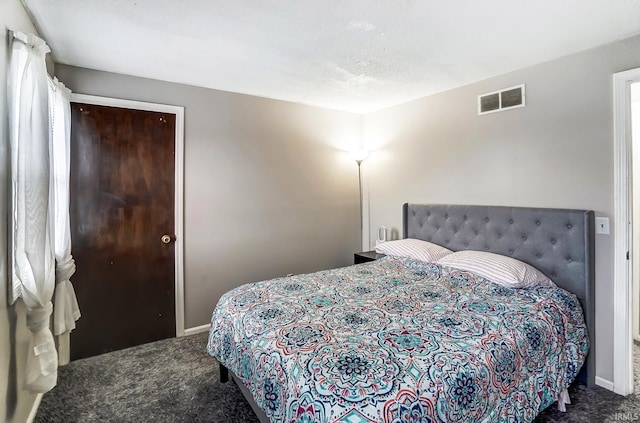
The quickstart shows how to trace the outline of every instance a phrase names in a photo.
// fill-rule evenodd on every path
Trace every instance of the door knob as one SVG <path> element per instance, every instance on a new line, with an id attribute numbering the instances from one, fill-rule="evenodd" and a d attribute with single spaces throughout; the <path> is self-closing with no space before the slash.
<path id="1" fill-rule="evenodd" d="M 168 244 L 172 241 L 172 237 L 169 235 L 166 234 L 161 237 L 161 239 L 162 243 L 167 244 Z"/>

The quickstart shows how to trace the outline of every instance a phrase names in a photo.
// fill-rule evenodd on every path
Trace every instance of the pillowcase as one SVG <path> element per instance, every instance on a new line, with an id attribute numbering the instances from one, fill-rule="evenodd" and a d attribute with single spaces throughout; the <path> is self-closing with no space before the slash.
<path id="1" fill-rule="evenodd" d="M 453 253 L 446 256 L 436 262 L 437 264 L 471 272 L 491 281 L 503 286 L 512 288 L 551 287 L 556 286 L 547 276 L 534 267 L 516 259 L 502 255 L 479 251 L 467 250 Z"/>
<path id="2" fill-rule="evenodd" d="M 422 240 L 408 238 L 403 240 L 387 241 L 376 246 L 376 252 L 392 256 L 407 257 L 427 262 L 433 262 L 453 252 L 452 251 L 438 245 Z"/>

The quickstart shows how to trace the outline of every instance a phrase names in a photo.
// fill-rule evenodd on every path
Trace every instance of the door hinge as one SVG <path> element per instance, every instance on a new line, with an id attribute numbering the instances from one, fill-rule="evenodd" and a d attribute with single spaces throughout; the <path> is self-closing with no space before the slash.
<path id="1" fill-rule="evenodd" d="M 629 260 L 629 251 L 627 251 L 626 254 L 626 260 Z"/>

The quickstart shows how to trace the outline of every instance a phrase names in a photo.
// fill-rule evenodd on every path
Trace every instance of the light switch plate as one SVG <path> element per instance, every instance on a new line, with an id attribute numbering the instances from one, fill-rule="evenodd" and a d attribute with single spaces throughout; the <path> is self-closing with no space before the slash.
<path id="1" fill-rule="evenodd" d="M 596 217 L 595 219 L 596 233 L 599 234 L 610 234 L 609 218 L 605 217 Z"/>

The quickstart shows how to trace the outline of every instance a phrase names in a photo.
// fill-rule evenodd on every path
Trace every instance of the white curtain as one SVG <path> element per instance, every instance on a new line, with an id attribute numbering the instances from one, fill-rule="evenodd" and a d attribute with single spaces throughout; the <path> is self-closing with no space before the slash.
<path id="1" fill-rule="evenodd" d="M 51 180 L 49 128 L 48 85 L 45 56 L 49 49 L 44 41 L 34 35 L 12 32 L 12 44 L 8 82 L 8 101 L 11 160 L 11 209 L 10 222 L 11 286 L 10 299 L 13 303 L 21 296 L 27 307 L 27 325 L 32 333 L 26 364 L 26 388 L 33 392 L 47 392 L 56 385 L 58 360 L 50 325 L 50 319 L 53 308 L 51 301 L 55 282 L 55 265 L 50 233 L 52 213 L 51 204 Z"/>
<path id="2" fill-rule="evenodd" d="M 55 274 L 56 286 L 55 290 L 53 320 L 53 332 L 58 338 L 58 355 L 60 364 L 66 364 L 69 360 L 69 334 L 75 327 L 75 321 L 79 319 L 80 313 L 75 293 L 70 280 L 76 269 L 71 253 L 71 243 L 69 213 L 69 180 L 70 158 L 70 119 L 71 115 L 70 102 L 71 91 L 55 78 L 49 80 L 49 98 L 52 158 L 53 220 L 54 254 L 56 263 Z"/>

